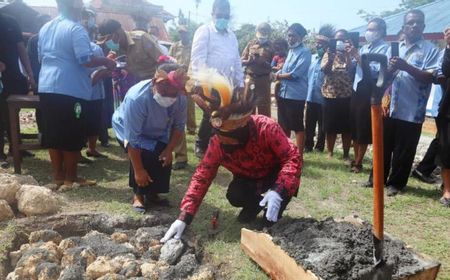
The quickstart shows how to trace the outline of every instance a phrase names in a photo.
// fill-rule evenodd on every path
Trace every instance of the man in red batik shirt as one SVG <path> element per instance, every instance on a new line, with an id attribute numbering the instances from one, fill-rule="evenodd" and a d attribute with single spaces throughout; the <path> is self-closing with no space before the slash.
<path id="1" fill-rule="evenodd" d="M 245 96 L 224 105 L 222 100 L 232 100 L 222 95 L 228 94 L 221 89 L 215 90 L 214 87 L 211 91 L 217 95 L 222 102 L 220 108 L 211 108 L 215 102 L 201 94 L 193 95 L 193 99 L 204 110 L 211 111 L 211 121 L 215 134 L 211 139 L 204 157 L 198 166 L 187 191 L 181 203 L 181 212 L 178 218 L 171 226 L 161 241 L 166 242 L 171 238 L 180 239 L 186 225 L 190 224 L 217 173 L 219 166 L 223 166 L 233 174 L 233 179 L 229 185 L 226 196 L 232 206 L 242 208 L 237 220 L 245 223 L 255 220 L 259 212 L 265 208 L 265 219 L 270 223 L 277 222 L 293 196 L 297 195 L 300 182 L 301 169 L 303 161 L 298 149 L 285 135 L 278 123 L 267 117 L 260 115 L 251 115 L 255 105 L 253 95 Z"/>

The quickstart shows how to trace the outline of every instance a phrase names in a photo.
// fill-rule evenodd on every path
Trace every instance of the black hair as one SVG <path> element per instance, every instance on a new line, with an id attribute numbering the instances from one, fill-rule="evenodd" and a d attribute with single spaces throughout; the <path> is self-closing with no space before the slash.
<path id="1" fill-rule="evenodd" d="M 216 11 L 225 7 L 226 8 L 230 9 L 230 4 L 228 0 L 215 0 L 213 4 L 212 12 L 214 13 Z"/>
<path id="2" fill-rule="evenodd" d="M 112 19 L 110 19 L 101 23 L 98 28 L 98 31 L 101 36 L 109 35 L 114 33 L 119 29 L 121 28 L 121 24 L 117 21 Z"/>
<path id="3" fill-rule="evenodd" d="M 301 37 L 305 37 L 307 33 L 307 30 L 299 23 L 293 23 L 288 29 L 288 31 L 291 31 L 295 33 Z"/>
<path id="4" fill-rule="evenodd" d="M 341 33 L 343 33 L 346 40 L 347 38 L 348 40 L 349 34 L 350 33 L 346 30 L 344 29 L 340 29 L 336 31 L 334 35 L 336 36 L 336 34 Z"/>
<path id="5" fill-rule="evenodd" d="M 284 39 L 276 39 L 273 43 L 273 45 L 277 46 L 281 46 L 282 47 L 286 50 L 287 50 L 289 46 L 287 41 Z"/>
<path id="6" fill-rule="evenodd" d="M 379 31 L 381 31 L 382 38 L 383 36 L 384 38 L 387 34 L 387 27 L 386 23 L 383 19 L 379 18 L 374 18 L 370 20 L 369 20 L 368 24 L 373 23 L 377 24 L 377 27 Z"/>
<path id="7" fill-rule="evenodd" d="M 179 64 L 175 63 L 164 63 L 158 66 L 158 70 L 162 70 L 166 72 L 167 73 L 171 73 L 169 72 L 175 71 L 181 68 L 181 66 Z"/>
<path id="8" fill-rule="evenodd" d="M 331 39 L 332 38 L 333 38 L 336 31 L 335 32 L 335 27 L 331 24 L 325 24 L 320 27 L 318 34 L 326 37 Z"/>
<path id="9" fill-rule="evenodd" d="M 404 16 L 404 21 L 406 21 L 406 17 L 411 14 L 417 15 L 423 18 L 424 19 L 425 19 L 425 15 L 423 11 L 418 9 L 412 9 L 408 11 Z"/>

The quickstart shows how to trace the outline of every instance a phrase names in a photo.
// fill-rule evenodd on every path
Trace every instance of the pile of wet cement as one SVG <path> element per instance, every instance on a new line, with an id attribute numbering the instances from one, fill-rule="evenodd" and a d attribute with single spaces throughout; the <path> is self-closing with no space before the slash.
<path id="1" fill-rule="evenodd" d="M 374 262 L 373 253 L 373 240 L 372 229 L 368 224 L 359 227 L 347 222 L 336 222 L 332 219 L 321 221 L 305 218 L 301 219 L 284 219 L 271 228 L 269 233 L 273 236 L 275 243 L 280 246 L 305 269 L 310 270 L 316 275 L 326 280 L 331 279 L 341 280 L 360 279 L 362 274 L 373 267 Z M 421 270 L 421 266 L 419 262 L 410 251 L 406 249 L 406 245 L 402 241 L 393 240 L 386 238 L 384 246 L 385 261 L 394 266 L 394 280 Z"/>

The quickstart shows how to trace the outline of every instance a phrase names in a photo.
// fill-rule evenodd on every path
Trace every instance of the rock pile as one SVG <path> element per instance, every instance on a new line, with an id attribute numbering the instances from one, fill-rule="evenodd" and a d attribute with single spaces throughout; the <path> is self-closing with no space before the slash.
<path id="1" fill-rule="evenodd" d="M 47 188 L 39 186 L 38 182 L 31 176 L 15 175 L 4 173 L 0 173 L 0 222 L 14 218 L 14 214 L 15 210 L 28 216 L 47 215 L 56 213 L 59 209 L 61 203 L 55 194 Z"/>
<path id="2" fill-rule="evenodd" d="M 124 224 L 120 227 L 117 226 L 120 219 L 116 217 L 112 218 L 104 216 L 93 216 L 90 224 L 94 229 L 81 236 L 71 236 L 64 239 L 61 231 L 43 229 L 29 233 L 28 243 L 21 245 L 19 249 L 8 253 L 11 271 L 7 276 L 6 280 L 20 280 L 24 279 L 33 280 L 113 280 L 132 279 L 136 280 L 161 279 L 176 279 L 209 280 L 214 279 L 214 274 L 210 267 L 201 264 L 201 257 L 196 249 L 197 245 L 188 236 L 181 240 L 171 240 L 165 244 L 158 242 L 168 228 L 164 225 L 157 225 L 135 228 L 132 226 L 145 220 L 131 221 L 130 225 Z M 102 232 L 96 224 L 100 219 L 104 221 L 106 230 Z M 109 223 L 115 223 L 114 233 L 110 231 Z M 53 219 L 59 221 L 59 217 Z M 70 224 L 70 216 L 67 220 Z"/>

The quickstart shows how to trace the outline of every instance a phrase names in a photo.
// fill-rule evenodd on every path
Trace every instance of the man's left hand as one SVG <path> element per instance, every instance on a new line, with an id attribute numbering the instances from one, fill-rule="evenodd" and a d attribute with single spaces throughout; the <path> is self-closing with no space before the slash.
<path id="1" fill-rule="evenodd" d="M 36 91 L 37 89 L 37 85 L 33 77 L 28 77 L 28 84 L 30 88 L 32 91 Z"/>
<path id="2" fill-rule="evenodd" d="M 162 153 L 160 154 L 159 159 L 162 163 L 162 166 L 165 167 L 170 166 L 172 163 L 173 158 L 172 153 L 172 151 L 167 150 L 169 149 L 164 149 Z"/>
<path id="3" fill-rule="evenodd" d="M 271 190 L 266 193 L 266 194 L 260 204 L 261 207 L 267 207 L 266 217 L 268 221 L 273 222 L 277 222 L 279 213 L 281 207 L 281 203 L 283 200 L 279 194 L 276 192 Z"/>

